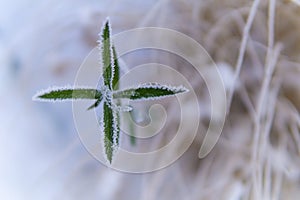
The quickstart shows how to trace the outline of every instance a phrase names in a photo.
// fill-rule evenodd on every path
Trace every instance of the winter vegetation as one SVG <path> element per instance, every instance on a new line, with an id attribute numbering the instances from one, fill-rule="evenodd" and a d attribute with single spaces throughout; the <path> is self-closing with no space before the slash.
<path id="1" fill-rule="evenodd" d="M 104 141 L 105 156 L 110 164 L 113 158 L 113 154 L 116 152 L 119 145 L 120 130 L 119 117 L 118 111 L 131 111 L 130 106 L 123 108 L 119 105 L 116 104 L 114 99 L 118 99 L 127 98 L 133 100 L 151 100 L 158 99 L 188 91 L 184 86 L 177 87 L 162 85 L 155 83 L 146 83 L 139 86 L 122 90 L 112 90 L 120 88 L 118 86 L 120 74 L 119 75 L 120 69 L 117 54 L 111 38 L 111 26 L 108 18 L 106 20 L 103 26 L 100 34 L 99 47 L 102 57 L 102 68 L 103 73 L 102 77 L 103 83 L 101 83 L 101 89 L 79 88 L 68 88 L 64 87 L 60 88 L 51 88 L 45 91 L 42 91 L 33 97 L 34 100 L 49 101 L 58 101 L 92 99 L 96 102 L 87 109 L 97 108 L 103 102 L 103 106 L 102 115 L 99 117 L 101 121 L 100 123 Z"/>
<path id="2" fill-rule="evenodd" d="M 114 1 L 74 0 L 60 1 L 50 0 L 35 2 L 27 0 L 4 1 L 0 9 L 0 92 L 1 96 L 0 157 L 0 199 L 20 200 L 25 199 L 121 199 L 200 199 L 257 200 L 298 199 L 300 192 L 300 117 L 300 91 L 299 87 L 300 67 L 300 9 L 298 0 L 218 0 L 210 1 L 192 0 L 188 1 L 178 0 L 145 1 L 129 0 Z M 31 99 L 38 90 L 54 85 L 67 87 L 52 87 L 37 94 L 40 100 L 55 102 L 79 100 L 88 104 L 84 107 L 95 110 L 105 109 L 107 114 L 104 118 L 110 120 L 122 113 L 132 115 L 134 126 L 142 126 L 152 123 L 150 106 L 157 102 L 164 106 L 167 117 L 166 122 L 157 135 L 146 139 L 136 138 L 135 145 L 131 145 L 126 134 L 122 135 L 123 140 L 117 141 L 117 124 L 112 121 L 113 126 L 101 127 L 110 131 L 113 143 L 137 153 L 157 150 L 170 142 L 179 126 L 180 117 L 176 98 L 157 99 L 145 90 L 151 86 L 164 90 L 164 95 L 169 92 L 168 88 L 173 82 L 154 81 L 151 77 L 174 80 L 155 71 L 137 76 L 126 85 L 119 85 L 111 79 L 102 78 L 103 87 L 96 88 L 88 82 L 100 70 L 102 64 L 90 65 L 92 70 L 86 73 L 85 83 L 82 87 L 72 86 L 80 65 L 86 56 L 97 44 L 100 25 L 108 15 L 113 26 L 112 35 L 132 28 L 147 27 L 163 27 L 173 29 L 190 36 L 203 46 L 217 65 L 222 76 L 227 96 L 227 111 L 226 122 L 220 139 L 208 156 L 202 159 L 197 158 L 211 115 L 211 101 L 205 82 L 186 61 L 170 53 L 159 51 L 146 50 L 133 52 L 119 59 L 120 75 L 143 63 L 157 62 L 167 65 L 180 72 L 189 82 L 192 87 L 189 92 L 178 96 L 183 97 L 186 107 L 191 113 L 195 108 L 190 106 L 189 95 L 192 91 L 196 92 L 201 113 L 200 122 L 188 116 L 183 120 L 190 125 L 199 123 L 198 133 L 191 147 L 174 164 L 153 173 L 131 174 L 113 170 L 95 160 L 85 149 L 76 133 L 70 103 L 37 103 Z M 183 46 L 177 45 L 204 67 L 208 78 L 213 79 L 210 62 Z M 179 150 L 174 149 L 156 160 L 170 157 Z M 154 34 L 152 39 L 161 42 L 167 39 Z M 112 70 L 102 75 L 116 77 L 116 71 Z M 137 99 L 146 97 L 155 100 L 147 101 Z M 136 136 L 149 133 L 142 133 L 136 128 Z M 113 63 L 111 57 L 107 57 L 106 63 Z M 123 97 L 133 104 L 124 104 Z M 183 145 L 186 141 L 182 140 L 176 146 Z M 166 38 L 173 44 L 172 38 Z"/>

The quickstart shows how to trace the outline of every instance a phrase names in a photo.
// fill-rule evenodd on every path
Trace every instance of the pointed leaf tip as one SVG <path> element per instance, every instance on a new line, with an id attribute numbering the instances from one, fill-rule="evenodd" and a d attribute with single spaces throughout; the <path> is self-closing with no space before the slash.
<path id="1" fill-rule="evenodd" d="M 108 19 L 104 24 L 101 31 L 100 38 L 100 44 L 99 44 L 102 58 L 103 76 L 104 85 L 108 86 L 110 90 L 112 89 L 114 73 L 114 62 L 112 45 L 111 36 L 111 29 L 110 24 Z"/>
<path id="2" fill-rule="evenodd" d="M 98 100 L 93 104 L 89 107 L 88 106 L 87 110 L 90 110 L 94 108 L 98 107 L 99 103 L 100 105 L 101 100 L 102 99 Z"/>

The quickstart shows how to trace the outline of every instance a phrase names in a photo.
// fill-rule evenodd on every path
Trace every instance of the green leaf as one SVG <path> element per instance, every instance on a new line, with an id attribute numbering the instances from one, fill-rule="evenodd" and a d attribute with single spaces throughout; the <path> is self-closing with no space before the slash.
<path id="1" fill-rule="evenodd" d="M 105 101 L 103 104 L 103 115 L 104 141 L 105 153 L 109 162 L 110 162 L 111 164 L 114 150 L 114 136 L 116 132 L 115 129 L 115 125 L 116 121 L 113 114 L 114 114 L 113 110 L 111 108 L 108 103 L 108 102 Z"/>
<path id="2" fill-rule="evenodd" d="M 40 92 L 34 97 L 34 99 L 42 101 L 54 101 L 58 100 L 60 101 L 73 100 L 92 99 L 102 100 L 102 95 L 100 91 L 95 89 L 83 88 L 74 89 L 68 88 L 50 88 L 50 89 Z"/>
<path id="3" fill-rule="evenodd" d="M 114 46 L 112 46 L 113 54 L 113 59 L 114 65 L 113 63 L 114 69 L 114 75 L 112 81 L 112 86 L 114 90 L 118 90 L 119 88 L 119 83 L 120 73 L 120 69 L 117 55 L 116 50 Z"/>
<path id="4" fill-rule="evenodd" d="M 145 100 L 158 99 L 169 96 L 188 91 L 187 89 L 181 86 L 182 87 L 174 87 L 163 85 L 162 85 L 155 83 L 147 83 L 149 84 L 144 84 L 139 86 L 136 88 L 132 88 L 120 91 L 118 91 L 114 92 L 113 97 L 116 98 L 127 98 L 133 100 Z"/>
<path id="5" fill-rule="evenodd" d="M 104 24 L 101 35 L 101 49 L 102 53 L 103 71 L 103 75 L 104 85 L 108 86 L 108 87 L 111 91 L 112 87 L 112 80 L 114 71 L 113 56 L 112 47 L 111 34 L 111 30 L 109 21 L 108 18 Z"/>
<path id="6" fill-rule="evenodd" d="M 88 108 L 87 110 L 90 110 L 97 107 L 100 103 L 102 99 L 98 100 L 93 104 L 89 107 Z"/>
<path id="7" fill-rule="evenodd" d="M 112 46 L 113 54 L 113 60 L 114 72 L 112 82 L 112 86 L 113 90 L 118 90 L 119 88 L 119 83 L 120 71 L 118 59 L 116 50 L 114 46 Z M 119 146 L 119 142 L 120 128 L 120 113 L 118 112 L 116 112 L 116 121 L 117 119 L 116 128 L 116 145 Z M 117 105 L 120 106 L 121 104 L 120 100 L 117 100 Z"/>

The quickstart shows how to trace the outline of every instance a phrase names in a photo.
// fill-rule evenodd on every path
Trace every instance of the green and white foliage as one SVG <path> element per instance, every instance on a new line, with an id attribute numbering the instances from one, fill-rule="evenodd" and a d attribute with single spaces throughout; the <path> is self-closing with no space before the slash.
<path id="1" fill-rule="evenodd" d="M 121 105 L 120 99 L 129 99 L 133 101 L 152 100 L 163 98 L 188 91 L 184 86 L 176 87 L 165 85 L 161 85 L 158 83 L 147 83 L 134 87 L 122 90 L 119 89 L 120 68 L 116 50 L 111 39 L 111 28 L 109 20 L 108 18 L 104 23 L 100 34 L 99 35 L 99 46 L 102 68 L 102 81 L 100 89 L 97 89 L 85 87 L 76 88 L 70 87 L 55 87 L 39 92 L 34 96 L 33 100 L 54 102 L 63 101 L 86 100 L 86 99 L 95 100 L 95 103 L 90 106 L 88 110 L 96 108 L 100 105 L 103 106 L 103 111 L 99 117 L 100 121 L 100 129 L 104 137 L 103 138 L 104 151 L 106 159 L 110 163 L 112 162 L 114 154 L 116 153 L 119 146 L 120 130 L 120 119 L 119 112 L 129 112 L 133 109 L 128 105 Z"/>

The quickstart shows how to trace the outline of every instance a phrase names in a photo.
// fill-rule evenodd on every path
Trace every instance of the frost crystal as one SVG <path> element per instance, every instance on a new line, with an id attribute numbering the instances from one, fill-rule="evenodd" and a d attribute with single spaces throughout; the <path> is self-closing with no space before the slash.
<path id="1" fill-rule="evenodd" d="M 117 110 L 113 110 L 113 153 L 115 154 L 117 150 L 119 142 L 118 139 L 119 141 L 119 135 L 120 129 L 118 123 L 118 113 L 117 113 L 118 111 Z"/>
<path id="2" fill-rule="evenodd" d="M 139 88 L 148 88 L 161 89 L 171 91 L 175 93 L 189 92 L 188 91 L 188 89 L 181 85 L 182 86 L 176 86 L 178 87 L 167 85 L 162 85 L 158 83 L 146 83 L 142 84 L 136 87 Z"/>

